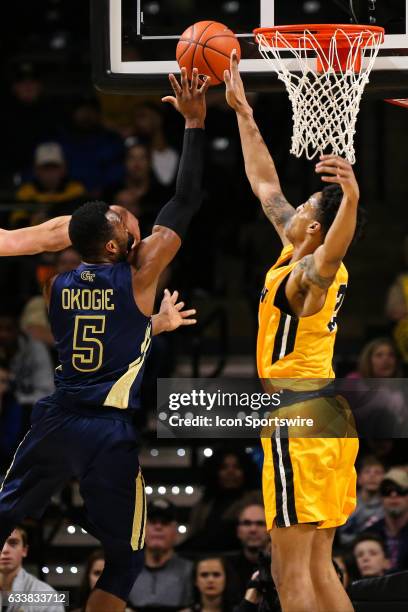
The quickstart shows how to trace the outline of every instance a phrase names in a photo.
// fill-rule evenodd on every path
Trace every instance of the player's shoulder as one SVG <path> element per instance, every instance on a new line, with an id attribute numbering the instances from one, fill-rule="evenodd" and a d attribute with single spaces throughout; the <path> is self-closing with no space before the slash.
<path id="1" fill-rule="evenodd" d="M 336 279 L 340 284 L 342 283 L 346 283 L 348 279 L 348 271 L 343 261 L 342 262 L 338 270 L 336 275 Z"/>

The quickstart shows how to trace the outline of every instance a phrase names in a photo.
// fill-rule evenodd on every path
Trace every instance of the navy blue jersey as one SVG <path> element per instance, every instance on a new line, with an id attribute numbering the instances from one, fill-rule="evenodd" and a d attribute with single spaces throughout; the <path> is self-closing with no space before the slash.
<path id="1" fill-rule="evenodd" d="M 131 269 L 128 263 L 90 265 L 83 263 L 75 270 L 55 277 L 51 292 L 49 314 L 52 332 L 56 341 L 60 364 L 56 370 L 55 380 L 57 389 L 77 402 L 126 409 L 134 409 L 139 407 L 140 388 L 146 359 L 150 347 L 152 329 L 151 318 L 142 314 L 135 303 L 132 287 Z"/>

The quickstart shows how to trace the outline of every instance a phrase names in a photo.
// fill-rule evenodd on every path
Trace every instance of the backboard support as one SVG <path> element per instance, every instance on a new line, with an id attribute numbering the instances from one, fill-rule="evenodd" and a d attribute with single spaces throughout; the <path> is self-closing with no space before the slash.
<path id="1" fill-rule="evenodd" d="M 179 71 L 174 54 L 179 36 L 187 27 L 196 21 L 210 19 L 224 23 L 236 33 L 240 40 L 242 55 L 240 70 L 249 91 L 282 91 L 282 85 L 261 57 L 252 34 L 253 28 L 298 23 L 350 23 L 351 18 L 348 0 L 282 0 L 253 0 L 247 3 L 240 0 L 193 0 L 189 3 L 178 0 L 91 0 L 91 24 L 93 77 L 96 87 L 109 93 L 162 93 L 168 90 L 167 73 Z M 356 17 L 360 23 L 370 23 L 384 27 L 386 32 L 385 42 L 377 59 L 367 91 L 380 97 L 395 98 L 408 97 L 408 0 L 394 0 L 390 2 L 367 0 L 352 0 Z M 288 68 L 291 60 L 287 58 Z"/>

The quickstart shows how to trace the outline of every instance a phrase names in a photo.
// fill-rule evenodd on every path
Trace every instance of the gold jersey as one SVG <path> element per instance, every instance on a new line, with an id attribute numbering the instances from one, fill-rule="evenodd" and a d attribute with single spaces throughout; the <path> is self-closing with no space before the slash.
<path id="1" fill-rule="evenodd" d="M 288 312 L 283 312 L 274 304 L 279 288 L 300 261 L 290 262 L 293 252 L 293 245 L 286 245 L 282 251 L 277 261 L 267 273 L 259 307 L 259 328 L 257 344 L 257 362 L 259 377 L 263 379 L 277 378 L 320 379 L 335 378 L 332 363 L 334 346 L 337 329 L 337 315 L 344 299 L 347 286 L 348 275 L 345 265 L 341 265 L 332 284 L 328 290 L 324 305 L 320 311 L 313 315 L 299 318 Z"/>

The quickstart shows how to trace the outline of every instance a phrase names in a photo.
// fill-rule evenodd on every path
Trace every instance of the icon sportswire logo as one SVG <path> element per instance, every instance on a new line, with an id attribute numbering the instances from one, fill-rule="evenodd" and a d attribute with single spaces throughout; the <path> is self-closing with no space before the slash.
<path id="1" fill-rule="evenodd" d="M 85 281 L 91 282 L 93 283 L 96 275 L 88 270 L 86 270 L 81 272 L 81 279 Z"/>

